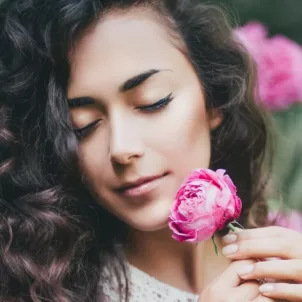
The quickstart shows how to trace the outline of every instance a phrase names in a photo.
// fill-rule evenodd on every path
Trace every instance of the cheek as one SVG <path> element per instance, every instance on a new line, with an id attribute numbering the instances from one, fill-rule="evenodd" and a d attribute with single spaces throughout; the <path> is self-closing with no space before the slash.
<path id="1" fill-rule="evenodd" d="M 183 171 L 187 174 L 192 170 L 198 168 L 208 168 L 210 163 L 210 131 L 205 106 L 204 96 L 199 93 L 195 93 L 197 94 L 184 97 L 178 102 L 174 104 L 166 118 L 162 123 L 163 124 L 157 123 L 157 135 L 154 139 L 154 148 L 160 150 L 161 154 L 164 154 L 166 160 L 169 164 L 170 168 L 177 168 Z"/>
<path id="2" fill-rule="evenodd" d="M 80 153 L 81 167 L 85 182 L 88 187 L 93 191 L 95 191 L 95 186 L 99 187 L 106 183 L 106 179 L 110 176 L 110 170 L 107 168 L 110 161 L 108 159 L 108 153 L 106 148 L 104 148 L 104 138 L 96 133 L 93 138 L 87 140 L 80 145 Z"/>

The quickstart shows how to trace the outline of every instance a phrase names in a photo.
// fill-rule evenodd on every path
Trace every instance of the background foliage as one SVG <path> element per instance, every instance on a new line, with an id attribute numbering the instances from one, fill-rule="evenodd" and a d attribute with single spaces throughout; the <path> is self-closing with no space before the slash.
<path id="1" fill-rule="evenodd" d="M 300 0 L 216 0 L 215 2 L 222 4 L 235 13 L 240 24 L 242 25 L 251 20 L 257 20 L 267 25 L 272 34 L 283 34 L 296 41 L 302 44 L 302 1 Z M 203 2 L 209 2 L 208 0 Z"/>
<path id="2" fill-rule="evenodd" d="M 276 198 L 281 198 L 285 204 L 291 208 L 302 210 L 302 104 L 293 106 L 287 110 L 276 112 L 272 112 L 277 138 L 277 144 L 274 158 L 273 179 L 276 191 L 282 195 Z M 243 25 L 250 21 L 259 21 L 268 27 L 270 35 L 281 34 L 285 35 L 300 44 L 302 44 L 302 0 L 217 0 L 213 3 L 219 3 L 225 7 L 230 11 L 230 17 L 235 24 Z"/>

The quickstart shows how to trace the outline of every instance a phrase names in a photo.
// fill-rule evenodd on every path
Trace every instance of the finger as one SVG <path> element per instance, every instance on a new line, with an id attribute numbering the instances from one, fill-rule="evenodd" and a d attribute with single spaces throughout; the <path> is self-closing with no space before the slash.
<path id="1" fill-rule="evenodd" d="M 259 293 L 259 284 L 256 282 L 251 282 L 249 281 L 235 288 L 228 288 L 222 287 L 217 281 L 204 289 L 199 297 L 198 302 L 222 301 L 226 302 L 245 301 L 250 301 L 256 298 Z"/>
<path id="2" fill-rule="evenodd" d="M 222 248 L 222 252 L 227 258 L 236 260 L 254 258 L 261 259 L 265 258 L 276 257 L 286 259 L 298 259 L 302 258 L 302 245 L 296 243 L 300 241 L 292 241 L 289 237 L 288 239 L 280 237 L 281 238 L 276 237 L 274 238 L 271 237 L 267 238 L 263 238 L 239 241 L 226 246 Z"/>
<path id="3" fill-rule="evenodd" d="M 277 226 L 273 226 L 269 227 L 250 229 L 246 229 L 238 231 L 236 230 L 235 232 L 231 231 L 225 236 L 221 240 L 226 243 L 231 243 L 227 241 L 230 239 L 235 237 L 231 235 L 235 235 L 240 240 L 246 240 L 262 238 L 275 237 L 282 237 L 287 238 L 291 236 L 297 238 L 297 237 L 301 239 L 301 235 L 299 232 L 289 229 L 282 227 Z"/>
<path id="4" fill-rule="evenodd" d="M 289 280 L 297 282 L 302 282 L 302 260 L 279 260 L 275 261 L 267 261 L 259 262 L 243 267 L 241 271 L 238 271 L 238 273 L 242 279 L 247 280 L 267 279 L 267 278 L 279 280 Z"/>
<path id="5" fill-rule="evenodd" d="M 256 299 L 255 299 L 250 302 L 275 302 L 276 300 L 272 298 L 270 298 L 260 295 L 258 295 Z"/>
<path id="6" fill-rule="evenodd" d="M 259 294 L 259 284 L 256 282 L 246 282 L 244 283 L 238 287 L 236 289 L 234 296 L 232 296 L 233 301 L 251 301 L 255 299 Z"/>
<path id="7" fill-rule="evenodd" d="M 218 278 L 216 284 L 218 289 L 225 288 L 236 287 L 242 283 L 242 280 L 238 274 L 238 271 L 244 267 L 255 264 L 255 261 L 251 260 L 242 260 L 240 261 L 235 261 L 231 263 L 228 267 Z"/>
<path id="8" fill-rule="evenodd" d="M 260 293 L 265 296 L 271 298 L 283 300 L 292 301 L 290 302 L 302 301 L 302 284 L 298 284 L 278 283 L 267 283 L 265 284 L 260 286 L 259 289 Z"/>

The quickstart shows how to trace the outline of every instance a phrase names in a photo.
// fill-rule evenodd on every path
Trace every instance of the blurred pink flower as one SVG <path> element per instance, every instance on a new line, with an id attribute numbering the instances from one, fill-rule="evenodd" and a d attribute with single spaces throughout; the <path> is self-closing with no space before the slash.
<path id="1" fill-rule="evenodd" d="M 259 95 L 261 99 L 271 109 L 284 109 L 298 101 L 302 101 L 302 48 L 298 45 L 285 37 L 279 36 L 275 36 L 264 45 L 262 55 L 257 59 L 259 82 Z"/>
<path id="2" fill-rule="evenodd" d="M 268 39 L 266 29 L 262 24 L 253 22 L 235 30 L 235 35 L 243 45 L 247 48 L 257 65 L 258 73 L 258 93 L 259 101 L 263 102 L 264 106 L 272 110 L 282 110 L 297 102 L 302 102 L 302 47 L 284 36 L 278 35 Z"/>
<path id="3" fill-rule="evenodd" d="M 237 28 L 234 31 L 235 35 L 239 40 L 246 48 L 252 56 L 256 59 L 261 51 L 261 47 L 266 41 L 268 34 L 267 28 L 262 24 L 258 22 L 250 22 L 245 25 L 245 26 Z"/>
<path id="4" fill-rule="evenodd" d="M 270 222 L 273 222 L 273 224 L 279 226 L 291 229 L 299 232 L 302 233 L 302 215 L 299 211 L 295 211 L 285 212 L 287 213 L 274 211 L 269 213 L 269 217 L 268 217 Z"/>

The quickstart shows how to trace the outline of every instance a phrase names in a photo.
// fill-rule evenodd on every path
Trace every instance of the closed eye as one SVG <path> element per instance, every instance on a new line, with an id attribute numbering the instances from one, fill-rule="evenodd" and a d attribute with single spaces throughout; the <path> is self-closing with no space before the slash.
<path id="1" fill-rule="evenodd" d="M 171 92 L 167 97 L 164 98 L 153 104 L 145 106 L 141 106 L 136 108 L 137 109 L 150 113 L 157 111 L 167 106 L 174 98 Z M 73 130 L 76 135 L 79 139 L 81 139 L 88 135 L 101 120 L 102 119 L 99 119 L 94 122 L 89 124 L 86 126 L 82 128 L 74 128 Z"/>
<path id="2" fill-rule="evenodd" d="M 73 130 L 76 135 L 79 139 L 83 138 L 90 133 L 91 130 L 93 130 L 93 128 L 102 120 L 100 119 L 96 120 L 95 122 L 91 123 L 88 125 L 82 128 L 74 128 Z"/>
<path id="3" fill-rule="evenodd" d="M 164 98 L 153 104 L 145 106 L 142 106 L 135 108 L 146 112 L 154 112 L 159 110 L 163 108 L 169 104 L 173 99 L 173 96 L 171 92 L 167 97 Z"/>

